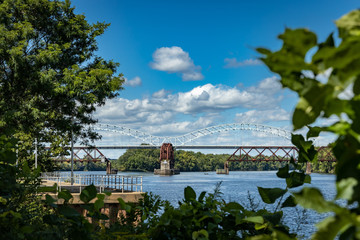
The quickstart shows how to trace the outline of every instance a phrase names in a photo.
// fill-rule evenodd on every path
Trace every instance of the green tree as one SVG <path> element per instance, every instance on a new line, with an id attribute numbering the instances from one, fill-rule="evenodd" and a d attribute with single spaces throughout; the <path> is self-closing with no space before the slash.
<path id="1" fill-rule="evenodd" d="M 129 149 L 121 156 L 116 160 L 113 167 L 123 171 L 148 171 L 153 172 L 155 168 L 159 168 L 160 166 L 159 158 L 160 152 L 158 149 Z"/>
<path id="2" fill-rule="evenodd" d="M 116 97 L 123 81 L 122 74 L 115 75 L 118 64 L 112 61 L 107 61 L 96 55 L 97 47 L 96 37 L 102 34 L 109 24 L 101 23 L 89 24 L 86 20 L 84 15 L 74 13 L 74 9 L 69 1 L 31 0 L 2 0 L 0 4 L 0 132 L 10 132 L 16 130 L 19 140 L 33 142 L 35 137 L 40 142 L 49 142 L 58 145 L 69 140 L 71 132 L 83 139 L 93 139 L 99 136 L 87 126 L 96 122 L 92 115 L 96 107 L 104 104 L 106 99 Z"/>

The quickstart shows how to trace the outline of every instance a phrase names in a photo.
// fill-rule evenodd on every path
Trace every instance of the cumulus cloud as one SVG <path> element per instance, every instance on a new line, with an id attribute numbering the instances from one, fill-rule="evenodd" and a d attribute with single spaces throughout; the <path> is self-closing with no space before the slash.
<path id="1" fill-rule="evenodd" d="M 247 90 L 248 91 L 252 93 L 256 93 L 265 95 L 269 96 L 270 95 L 274 95 L 279 92 L 281 91 L 282 87 L 278 79 L 274 76 L 272 77 L 266 78 L 261 81 L 258 85 L 249 87 Z"/>
<path id="2" fill-rule="evenodd" d="M 225 58 L 224 61 L 227 64 L 223 67 L 226 68 L 237 68 L 247 66 L 259 65 L 263 63 L 260 60 L 256 59 L 247 59 L 243 61 L 239 61 L 235 58 Z"/>
<path id="3" fill-rule="evenodd" d="M 146 126 L 148 131 L 153 132 L 162 132 L 166 131 L 187 133 L 192 128 L 195 130 L 209 125 L 219 118 L 224 111 L 234 109 L 248 109 L 262 111 L 264 117 L 270 114 L 265 111 L 268 109 L 276 109 L 281 99 L 278 96 L 282 89 L 276 85 L 275 79 L 269 78 L 262 81 L 256 86 L 241 90 L 235 87 L 230 87 L 223 85 L 217 85 L 207 84 L 193 88 L 191 91 L 174 93 L 162 89 L 143 99 L 128 99 L 120 98 L 112 99 L 106 102 L 105 106 L 98 108 L 95 116 L 101 122 L 111 124 L 128 125 L 134 128 Z M 236 117 L 246 117 L 249 119 L 257 114 L 250 111 L 247 115 L 239 115 Z M 281 116 L 276 117 L 271 118 L 283 120 Z M 195 125 L 190 125 L 193 121 Z M 187 120 L 191 117 L 191 121 Z"/>
<path id="4" fill-rule="evenodd" d="M 142 82 L 140 77 L 137 76 L 135 77 L 134 78 L 129 80 L 126 78 L 125 79 L 124 85 L 127 86 L 134 87 L 143 85 L 142 84 Z"/>
<path id="5" fill-rule="evenodd" d="M 182 48 L 175 46 L 171 47 L 163 47 L 156 50 L 153 54 L 153 62 L 150 63 L 150 66 L 154 69 L 161 71 L 164 71 L 170 73 L 181 73 L 183 81 L 188 81 L 201 80 L 204 78 L 201 72 L 201 67 L 195 65 L 193 61 L 190 57 L 188 52 L 185 52 Z"/>
<path id="6" fill-rule="evenodd" d="M 155 98 L 163 98 L 168 94 L 171 92 L 169 91 L 164 90 L 166 89 L 162 89 L 152 94 L 152 97 Z"/>
<path id="7" fill-rule="evenodd" d="M 215 86 L 211 84 L 207 84 L 195 88 L 189 92 L 179 93 L 177 97 L 178 99 L 177 106 L 179 111 L 187 114 L 191 114 L 199 112 L 205 112 L 220 111 L 233 108 L 240 107 L 249 107 L 257 103 L 255 96 L 246 91 L 241 91 L 236 88 L 231 88 L 221 85 Z"/>
<path id="8" fill-rule="evenodd" d="M 208 127 L 210 125 L 213 123 L 213 119 L 210 117 L 201 117 L 194 121 L 183 121 L 166 123 L 161 125 L 161 127 L 157 126 L 149 126 L 145 129 L 153 134 L 159 136 L 164 135 L 168 136 L 173 135 L 173 136 L 182 135 L 186 133 Z"/>
<path id="9" fill-rule="evenodd" d="M 262 110 L 252 110 L 241 113 L 237 113 L 235 117 L 235 121 L 239 123 L 265 123 L 275 121 L 289 121 L 291 116 L 290 117 L 290 113 L 283 109 L 279 108 L 274 108 L 276 109 Z"/>

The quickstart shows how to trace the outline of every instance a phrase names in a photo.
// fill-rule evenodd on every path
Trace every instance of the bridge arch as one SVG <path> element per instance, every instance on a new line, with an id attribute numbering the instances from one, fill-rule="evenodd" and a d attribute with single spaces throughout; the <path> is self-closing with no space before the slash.
<path id="1" fill-rule="evenodd" d="M 153 145 L 159 146 L 163 143 L 171 143 L 175 146 L 182 146 L 189 142 L 204 136 L 208 135 L 227 131 L 244 130 L 246 131 L 261 132 L 276 136 L 283 138 L 287 140 L 291 140 L 291 132 L 280 128 L 265 125 L 261 124 L 249 123 L 233 123 L 231 124 L 224 124 L 213 126 L 190 132 L 186 134 L 179 136 L 154 136 L 150 134 L 137 130 L 132 129 L 122 126 L 103 124 L 97 124 L 92 128 L 99 131 L 107 131 L 119 133 L 123 135 L 130 136 L 138 139 L 148 144 Z"/>

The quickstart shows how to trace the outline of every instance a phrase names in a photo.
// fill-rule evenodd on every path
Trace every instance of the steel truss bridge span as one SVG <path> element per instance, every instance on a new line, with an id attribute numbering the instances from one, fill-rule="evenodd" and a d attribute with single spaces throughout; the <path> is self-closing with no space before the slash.
<path id="1" fill-rule="evenodd" d="M 107 131 L 119 133 L 123 135 L 130 136 L 138 139 L 144 142 L 144 143 L 156 146 L 160 146 L 164 143 L 171 143 L 175 146 L 182 146 L 192 141 L 201 137 L 217 133 L 228 131 L 242 130 L 245 131 L 260 132 L 280 137 L 291 141 L 291 132 L 283 129 L 260 124 L 246 123 L 233 123 L 231 124 L 224 124 L 205 128 L 198 130 L 179 136 L 154 136 L 150 134 L 137 130 L 132 129 L 122 126 L 103 124 L 96 124 L 92 129 L 99 131 Z"/>
<path id="2" fill-rule="evenodd" d="M 234 153 L 225 161 L 225 170 L 227 167 L 229 162 L 237 162 L 248 161 L 252 162 L 257 161 L 289 161 L 293 158 L 297 160 L 299 150 L 294 146 L 180 146 L 174 148 L 178 149 L 236 149 Z M 126 147 L 129 149 L 155 149 L 160 148 L 160 146 L 143 145 L 139 146 L 93 146 L 94 147 L 86 146 L 74 146 L 74 161 L 86 162 L 88 161 L 92 162 L 105 161 L 106 159 L 105 155 L 99 150 L 104 149 L 123 149 Z M 330 147 L 323 146 L 317 148 L 318 154 L 317 160 L 323 162 L 334 162 L 336 159 L 333 154 Z M 67 156 L 59 156 L 54 158 L 53 160 L 70 162 L 70 158 Z"/>

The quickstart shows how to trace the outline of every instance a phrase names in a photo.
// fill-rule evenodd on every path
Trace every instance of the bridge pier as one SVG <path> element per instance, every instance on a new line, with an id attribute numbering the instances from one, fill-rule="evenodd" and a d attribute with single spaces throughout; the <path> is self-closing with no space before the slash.
<path id="1" fill-rule="evenodd" d="M 180 171 L 178 169 L 174 169 L 173 167 L 173 163 L 172 165 L 171 160 L 165 159 L 166 160 L 161 160 L 160 165 L 160 169 L 155 169 L 154 172 L 155 175 L 162 175 L 169 176 L 177 174 L 180 174 Z"/>
<path id="2" fill-rule="evenodd" d="M 229 168 L 228 166 L 229 162 L 227 160 L 224 164 L 224 169 L 216 169 L 216 174 L 227 174 L 228 176 L 229 172 Z"/>
<path id="3" fill-rule="evenodd" d="M 106 170 L 106 174 L 117 174 L 118 170 L 114 169 L 111 168 L 111 164 L 110 160 L 106 159 L 106 165 L 107 163 Z"/>
<path id="4" fill-rule="evenodd" d="M 178 169 L 174 169 L 174 152 L 173 147 L 171 143 L 165 143 L 161 146 L 160 153 L 160 169 L 154 169 L 154 174 L 157 175 L 163 175 L 168 176 L 178 174 L 180 174 L 180 171 Z"/>

